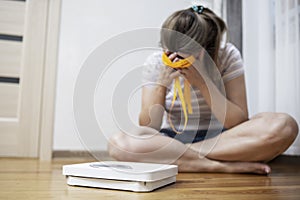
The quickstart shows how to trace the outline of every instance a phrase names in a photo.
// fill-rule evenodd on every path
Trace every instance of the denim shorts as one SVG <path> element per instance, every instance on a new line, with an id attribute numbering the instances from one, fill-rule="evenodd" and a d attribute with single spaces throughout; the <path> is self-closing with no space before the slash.
<path id="1" fill-rule="evenodd" d="M 160 130 L 160 132 L 162 135 L 170 137 L 182 142 L 182 143 L 186 144 L 187 143 L 194 143 L 202 141 L 206 139 L 212 138 L 215 137 L 225 131 L 227 129 L 214 130 L 210 130 L 209 134 L 207 135 L 208 130 L 187 130 L 180 134 L 178 134 L 171 129 L 164 129 L 164 128 Z"/>

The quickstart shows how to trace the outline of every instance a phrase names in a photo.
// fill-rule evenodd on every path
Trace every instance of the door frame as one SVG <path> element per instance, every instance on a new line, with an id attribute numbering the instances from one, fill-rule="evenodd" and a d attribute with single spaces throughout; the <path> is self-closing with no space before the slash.
<path id="1" fill-rule="evenodd" d="M 59 37 L 61 9 L 62 0 L 44 0 L 44 3 L 47 3 L 48 7 L 46 32 L 44 54 L 44 72 L 41 97 L 40 123 L 39 124 L 40 128 L 39 141 L 39 156 L 38 156 L 41 161 L 50 161 L 52 158 L 54 126 L 55 101 L 56 95 L 56 81 L 58 61 Z"/>

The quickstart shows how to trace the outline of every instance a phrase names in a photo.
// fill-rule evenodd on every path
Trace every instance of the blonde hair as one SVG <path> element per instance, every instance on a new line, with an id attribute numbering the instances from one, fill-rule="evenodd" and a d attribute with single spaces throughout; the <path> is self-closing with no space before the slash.
<path id="1" fill-rule="evenodd" d="M 205 7 L 201 13 L 196 12 L 192 7 L 187 9 L 181 10 L 174 13 L 166 19 L 162 26 L 161 37 L 161 46 L 173 52 L 178 51 L 189 53 L 194 53 L 200 50 L 200 49 L 191 44 L 188 40 L 178 36 L 175 32 L 182 34 L 195 41 L 204 48 L 213 60 L 218 66 L 218 54 L 223 34 L 227 29 L 225 22 L 212 11 Z M 173 30 L 171 31 L 163 31 L 165 30 Z"/>

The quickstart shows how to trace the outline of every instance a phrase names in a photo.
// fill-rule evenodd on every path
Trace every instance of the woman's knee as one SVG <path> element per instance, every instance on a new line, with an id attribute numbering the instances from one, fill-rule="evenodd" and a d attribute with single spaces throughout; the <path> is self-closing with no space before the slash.
<path id="1" fill-rule="evenodd" d="M 126 157 L 126 152 L 128 151 L 127 147 L 129 146 L 127 138 L 125 137 L 123 133 L 118 133 L 111 137 L 108 143 L 108 152 L 110 156 L 118 160 L 127 160 Z"/>
<path id="2" fill-rule="evenodd" d="M 116 134 L 112 136 L 109 140 L 107 146 L 107 150 L 110 156 L 116 159 L 117 159 L 116 156 L 118 155 L 117 150 L 118 150 L 117 143 L 116 144 L 117 139 L 116 139 L 119 135 L 120 134 Z"/>
<path id="3" fill-rule="evenodd" d="M 266 132 L 267 133 L 263 134 L 264 142 L 274 145 L 274 144 L 279 145 L 284 148 L 286 148 L 291 145 L 297 136 L 298 132 L 298 126 L 295 120 L 290 115 L 283 113 L 266 113 L 259 116 L 261 117 L 257 119 L 263 124 L 261 125 L 266 126 Z"/>
<path id="4" fill-rule="evenodd" d="M 130 136 L 122 132 L 115 134 L 114 136 L 110 138 L 108 145 L 108 152 L 110 156 L 118 160 L 127 161 L 136 161 L 136 154 L 140 153 L 141 149 L 141 145 L 138 144 L 133 137 L 134 136 Z"/>

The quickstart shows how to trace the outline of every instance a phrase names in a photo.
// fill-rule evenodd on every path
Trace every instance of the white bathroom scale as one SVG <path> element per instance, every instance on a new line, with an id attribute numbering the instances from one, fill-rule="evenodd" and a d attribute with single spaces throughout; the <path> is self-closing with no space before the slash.
<path id="1" fill-rule="evenodd" d="M 176 165 L 155 164 L 151 163 L 124 162 L 114 161 L 103 161 L 101 162 L 84 163 L 80 164 L 64 165 L 63 168 L 63 173 L 67 178 L 67 184 L 69 185 L 101 188 L 123 190 L 127 190 L 137 192 L 149 192 L 153 190 L 170 184 L 176 182 L 176 176 L 178 172 L 178 169 Z"/>

